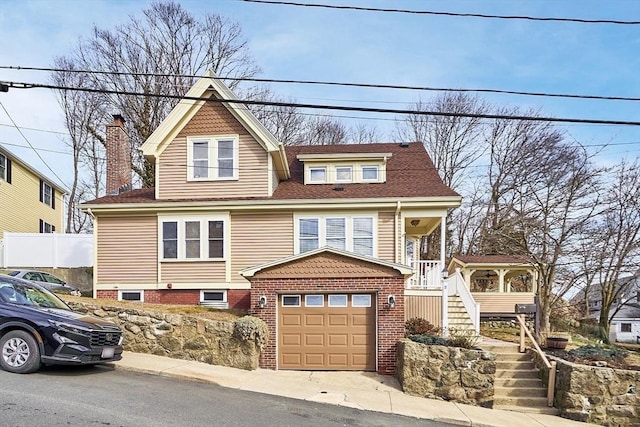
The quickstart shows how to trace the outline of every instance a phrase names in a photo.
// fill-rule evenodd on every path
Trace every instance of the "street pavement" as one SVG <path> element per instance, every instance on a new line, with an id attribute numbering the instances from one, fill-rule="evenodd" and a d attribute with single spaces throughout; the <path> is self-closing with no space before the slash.
<path id="1" fill-rule="evenodd" d="M 132 352 L 124 352 L 122 360 L 111 364 L 116 369 L 126 370 L 175 378 L 210 383 L 224 387 L 354 408 L 364 410 L 402 415 L 463 426 L 482 427 L 562 427 L 595 425 L 573 421 L 557 416 L 542 414 L 524 413 L 486 408 L 412 396 L 403 393 L 397 380 L 391 376 L 384 376 L 371 372 L 336 372 L 271 370 L 259 369 L 252 371 L 206 364 L 198 362 Z"/>

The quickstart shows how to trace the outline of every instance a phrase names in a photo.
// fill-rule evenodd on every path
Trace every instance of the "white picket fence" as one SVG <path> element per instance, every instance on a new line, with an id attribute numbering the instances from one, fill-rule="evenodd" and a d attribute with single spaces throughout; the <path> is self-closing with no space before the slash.
<path id="1" fill-rule="evenodd" d="M 14 233 L 4 232 L 4 238 L 0 240 L 0 256 L 3 268 L 36 267 L 64 268 L 81 267 L 93 267 L 94 257 L 93 253 L 94 243 L 93 234 L 32 233 Z"/>

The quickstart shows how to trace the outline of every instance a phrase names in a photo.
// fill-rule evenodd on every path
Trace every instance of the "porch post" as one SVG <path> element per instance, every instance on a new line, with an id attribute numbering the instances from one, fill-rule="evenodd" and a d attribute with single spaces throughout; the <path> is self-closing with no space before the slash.
<path id="1" fill-rule="evenodd" d="M 443 269 L 441 273 L 442 293 L 442 335 L 444 338 L 448 337 L 448 288 L 447 281 L 448 273 L 446 269 Z"/>
<path id="2" fill-rule="evenodd" d="M 447 266 L 445 264 L 445 257 L 446 229 L 447 231 L 446 223 L 446 215 L 445 215 L 441 217 L 441 228 L 440 255 L 441 268 L 446 270 Z"/>

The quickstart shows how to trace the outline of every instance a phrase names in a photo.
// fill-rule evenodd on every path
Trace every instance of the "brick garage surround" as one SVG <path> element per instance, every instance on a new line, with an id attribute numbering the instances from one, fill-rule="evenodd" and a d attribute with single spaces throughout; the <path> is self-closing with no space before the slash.
<path id="1" fill-rule="evenodd" d="M 195 305 L 199 304 L 200 298 L 200 290 L 197 289 L 193 290 L 165 289 L 167 290 L 144 290 L 144 302 L 152 304 L 172 304 Z M 249 309 L 250 299 L 250 290 L 236 290 L 232 289 L 227 291 L 227 300 L 229 308 L 245 310 Z M 114 299 L 118 298 L 118 290 L 97 290 L 97 298 Z"/>
<path id="2" fill-rule="evenodd" d="M 399 274 L 392 276 L 386 274 L 382 277 L 308 278 L 260 278 L 258 274 L 251 279 L 252 286 L 251 293 L 251 306 L 250 313 L 266 322 L 270 331 L 269 341 L 262 351 L 260 362 L 260 367 L 268 369 L 277 369 L 277 350 L 276 346 L 277 332 L 277 317 L 276 306 L 279 294 L 303 293 L 307 292 L 322 293 L 340 292 L 345 293 L 372 293 L 377 295 L 377 372 L 384 375 L 394 375 L 396 370 L 396 346 L 398 341 L 404 337 L 404 277 Z M 388 295 L 395 295 L 395 308 L 388 308 L 387 303 Z M 267 297 L 267 304 L 265 308 L 259 308 L 258 304 L 259 298 L 263 295 Z"/>

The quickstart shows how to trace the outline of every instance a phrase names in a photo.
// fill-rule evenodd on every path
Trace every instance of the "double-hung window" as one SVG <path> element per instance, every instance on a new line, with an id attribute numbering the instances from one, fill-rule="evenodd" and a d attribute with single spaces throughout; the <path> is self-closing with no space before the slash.
<path id="1" fill-rule="evenodd" d="M 181 260 L 185 261 L 214 260 L 225 259 L 225 238 L 226 232 L 225 227 L 228 222 L 226 218 L 190 218 L 160 218 L 161 237 L 160 254 L 160 260 Z"/>
<path id="2" fill-rule="evenodd" d="M 44 181 L 40 179 L 40 201 L 45 204 L 55 209 L 55 199 L 54 201 L 55 194 L 52 186 Z"/>
<path id="3" fill-rule="evenodd" d="M 187 144 L 188 180 L 193 181 L 228 180 L 233 180 L 238 179 L 238 142 L 239 140 L 237 135 L 227 135 L 225 136 L 213 136 L 191 137 L 187 137 Z"/>
<path id="4" fill-rule="evenodd" d="M 10 161 L 6 156 L 1 153 L 0 154 L 0 180 L 3 180 L 9 183 L 11 182 L 11 172 L 10 174 L 11 165 Z"/>
<path id="5" fill-rule="evenodd" d="M 302 253 L 326 246 L 342 250 L 350 251 L 360 255 L 369 256 L 375 256 L 375 223 L 373 215 L 356 215 L 335 216 L 326 216 L 298 217 L 296 221 L 296 227 L 297 242 L 296 253 Z"/>

